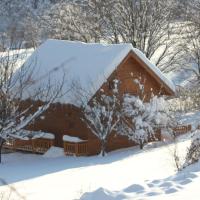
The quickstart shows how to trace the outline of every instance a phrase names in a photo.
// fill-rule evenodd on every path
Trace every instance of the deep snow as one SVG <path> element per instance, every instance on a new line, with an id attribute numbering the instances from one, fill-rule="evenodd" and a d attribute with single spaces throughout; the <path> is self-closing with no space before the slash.
<path id="1" fill-rule="evenodd" d="M 51 199 L 68 200 L 80 199 L 81 195 L 84 200 L 93 199 L 98 200 L 103 198 L 99 195 L 104 195 L 103 199 L 116 199 L 120 200 L 125 199 L 180 199 L 182 200 L 190 198 L 193 200 L 198 199 L 200 194 L 198 181 L 200 181 L 200 167 L 199 163 L 187 169 L 180 173 L 176 174 L 172 154 L 172 149 L 173 145 L 162 146 L 161 143 L 156 145 L 148 145 L 144 150 L 140 150 L 136 147 L 113 152 L 109 153 L 106 157 L 95 156 L 91 157 L 68 157 L 62 156 L 54 158 L 47 158 L 40 155 L 18 153 L 6 154 L 3 155 L 3 163 L 0 167 L 0 182 L 2 182 L 2 186 L 0 186 L 0 192 L 9 192 L 12 186 L 12 196 L 15 200 L 20 198 L 19 195 L 29 200 Z M 190 142 L 189 140 L 183 140 L 179 145 L 179 152 L 184 153 L 186 148 Z M 94 192 L 91 194 L 83 194 L 86 192 Z M 7 182 L 10 186 L 4 185 Z"/>
<path id="2" fill-rule="evenodd" d="M 46 153 L 42 156 L 48 158 L 52 158 L 64 156 L 64 152 L 63 148 L 53 146 L 46 152 L 44 152 Z"/>

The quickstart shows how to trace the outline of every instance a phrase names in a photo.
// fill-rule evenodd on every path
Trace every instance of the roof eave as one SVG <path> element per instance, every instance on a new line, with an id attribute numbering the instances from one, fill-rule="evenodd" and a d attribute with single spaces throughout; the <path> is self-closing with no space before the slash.
<path id="1" fill-rule="evenodd" d="M 156 78 L 157 81 L 160 82 L 169 94 L 169 95 L 174 96 L 176 93 L 176 91 L 171 88 L 157 75 L 144 61 L 132 50 L 130 50 L 129 54 L 131 54 L 135 57 L 134 58 L 138 59 L 136 60 L 139 61 L 140 64 L 145 67 L 146 70 L 147 68 L 148 73 L 149 71 L 151 75 L 155 78 Z"/>

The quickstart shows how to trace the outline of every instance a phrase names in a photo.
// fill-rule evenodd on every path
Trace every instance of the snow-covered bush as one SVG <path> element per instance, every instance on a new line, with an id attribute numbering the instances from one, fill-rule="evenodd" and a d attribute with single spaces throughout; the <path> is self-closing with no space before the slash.
<path id="1" fill-rule="evenodd" d="M 102 90 L 100 95 L 96 98 L 93 99 L 91 103 L 85 106 L 84 113 L 84 117 L 83 119 L 92 132 L 98 137 L 101 143 L 101 152 L 102 156 L 104 156 L 108 139 L 113 130 L 115 130 L 120 119 L 119 104 L 119 100 L 117 96 L 118 94 L 118 80 L 114 80 L 114 86 L 113 90 L 112 95 L 106 95 L 103 90 Z"/>
<path id="2" fill-rule="evenodd" d="M 196 130 L 193 134 L 194 134 L 194 137 L 189 148 L 188 149 L 185 161 L 184 167 L 185 167 L 199 161 L 200 159 L 200 130 Z"/>
<path id="3" fill-rule="evenodd" d="M 119 81 L 115 79 L 115 86 L 111 95 L 107 95 L 103 92 L 88 105 L 84 109 L 85 118 L 84 120 L 93 133 L 99 138 L 101 142 L 101 146 L 102 154 L 104 155 L 107 142 L 108 138 L 113 131 L 120 135 L 127 136 L 131 140 L 135 142 L 140 145 L 142 149 L 144 144 L 150 140 L 156 140 L 155 134 L 155 130 L 161 127 L 170 127 L 171 120 L 167 102 L 165 101 L 164 97 L 154 96 L 152 92 L 150 99 L 145 98 L 146 94 L 145 90 L 144 85 L 140 79 L 135 79 L 132 83 L 137 85 L 139 90 L 137 94 L 133 95 L 129 94 L 124 94 L 122 99 L 118 94 L 118 89 Z"/>
<path id="4" fill-rule="evenodd" d="M 155 140 L 155 131 L 156 127 L 165 127 L 169 125 L 170 121 L 168 107 L 167 103 L 163 97 L 160 97 L 151 95 L 150 99 L 146 100 L 145 99 L 144 85 L 140 80 L 136 80 L 133 82 L 137 84 L 140 91 L 139 93 L 135 95 L 125 94 L 123 99 L 122 114 L 122 120 L 119 126 L 118 132 L 122 135 L 128 135 L 129 139 L 139 144 L 142 150 L 144 143 L 151 139 Z"/>

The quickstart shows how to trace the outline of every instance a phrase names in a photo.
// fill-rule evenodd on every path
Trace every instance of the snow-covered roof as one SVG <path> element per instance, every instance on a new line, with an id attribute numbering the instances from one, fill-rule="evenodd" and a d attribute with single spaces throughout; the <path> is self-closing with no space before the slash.
<path id="1" fill-rule="evenodd" d="M 130 44 L 112 44 L 104 45 L 106 44 L 87 43 L 72 41 L 54 40 L 50 39 L 45 42 L 37 49 L 35 51 L 24 65 L 30 67 L 32 64 L 34 67 L 33 73 L 31 79 L 35 83 L 33 87 L 37 87 L 39 83 L 40 84 L 44 84 L 48 79 L 47 77 L 51 76 L 51 82 L 58 82 L 62 79 L 64 72 L 68 81 L 76 81 L 80 85 L 83 90 L 87 91 L 88 99 L 89 100 L 101 86 L 105 81 L 128 54 L 129 52 L 133 51 L 160 79 L 168 89 L 175 92 L 175 88 L 172 82 L 165 77 L 158 68 L 154 65 L 145 57 L 143 53 L 136 49 Z M 68 93 L 69 94 L 64 96 L 58 101 L 65 103 L 77 104 L 72 97 L 72 95 Z M 62 90 L 68 90 L 69 84 L 65 84 Z M 28 91 L 29 93 L 32 91 Z"/>
<path id="2" fill-rule="evenodd" d="M 135 48 L 133 48 L 133 52 L 148 66 L 150 70 L 152 70 L 155 74 L 156 75 L 162 80 L 165 85 L 169 87 L 169 89 L 171 89 L 175 94 L 175 89 L 176 91 L 174 83 L 163 74 L 158 67 L 157 67 L 152 63 L 151 62 L 141 51 Z"/>
<path id="3" fill-rule="evenodd" d="M 40 131 L 32 131 L 23 129 L 19 131 L 14 135 L 13 136 L 13 137 L 24 140 L 35 139 L 39 138 L 50 139 L 52 140 L 55 139 L 55 135 L 53 133 L 49 133 Z"/>
<path id="4" fill-rule="evenodd" d="M 63 141 L 70 142 L 78 143 L 79 142 L 83 142 L 86 140 L 83 140 L 78 137 L 71 136 L 67 135 L 63 135 Z"/>

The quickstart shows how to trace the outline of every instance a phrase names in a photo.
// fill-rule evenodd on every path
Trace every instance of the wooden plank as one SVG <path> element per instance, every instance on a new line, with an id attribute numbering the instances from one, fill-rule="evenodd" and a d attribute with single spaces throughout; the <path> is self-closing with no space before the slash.
<path id="1" fill-rule="evenodd" d="M 88 143 L 86 142 L 82 142 L 78 143 L 68 142 L 64 141 L 64 151 L 66 155 L 84 156 L 88 155 Z"/>

